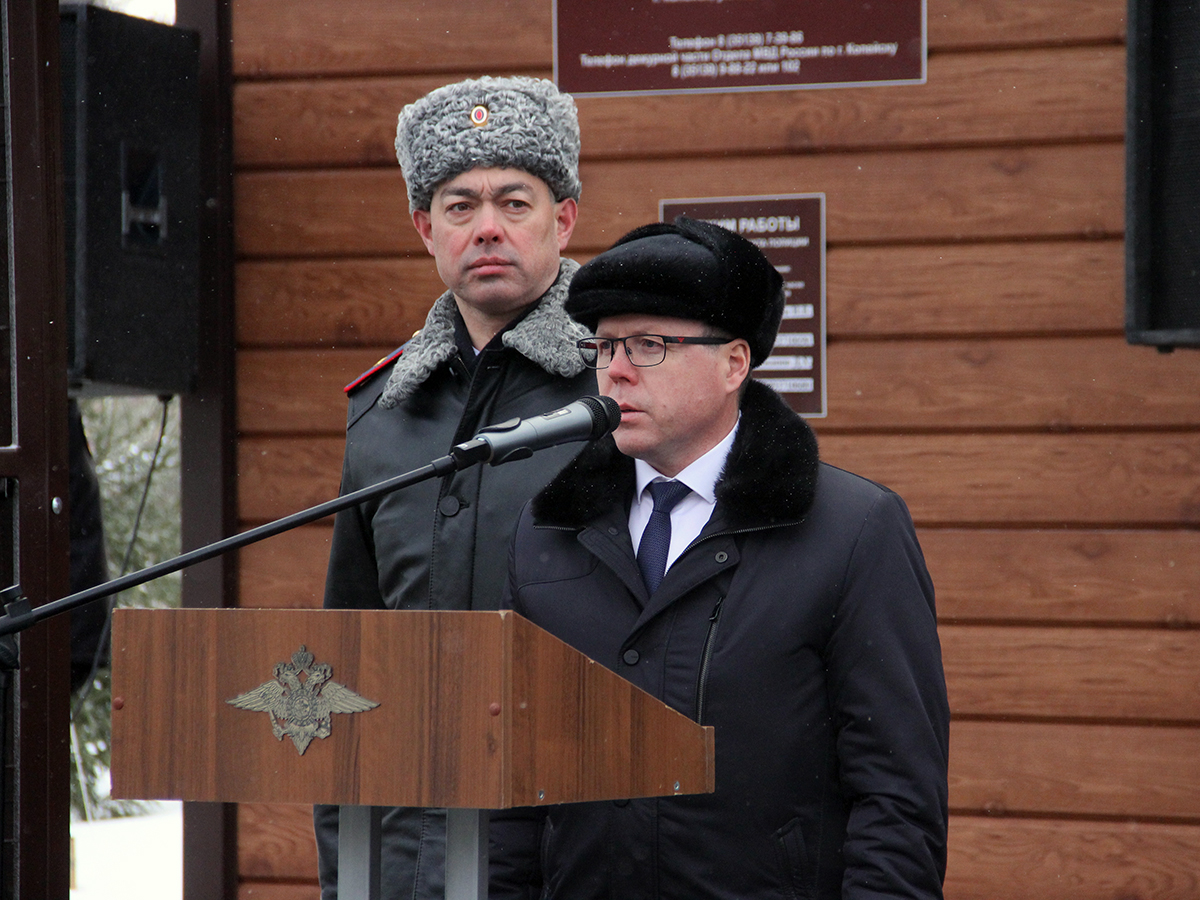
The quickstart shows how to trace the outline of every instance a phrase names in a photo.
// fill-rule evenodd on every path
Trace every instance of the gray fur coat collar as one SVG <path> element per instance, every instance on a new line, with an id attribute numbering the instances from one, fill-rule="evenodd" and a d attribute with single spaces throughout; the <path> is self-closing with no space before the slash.
<path id="1" fill-rule="evenodd" d="M 579 375 L 585 368 L 574 342 L 591 334 L 567 315 L 563 308 L 569 283 L 579 266 L 574 260 L 562 258 L 557 278 L 532 311 L 513 327 L 501 334 L 502 342 L 551 374 L 569 378 Z M 380 400 L 380 406 L 391 408 L 408 399 L 434 371 L 452 357 L 456 350 L 455 333 L 455 301 L 452 292 L 448 291 L 435 301 L 422 328 L 406 346 L 393 368 Z"/>

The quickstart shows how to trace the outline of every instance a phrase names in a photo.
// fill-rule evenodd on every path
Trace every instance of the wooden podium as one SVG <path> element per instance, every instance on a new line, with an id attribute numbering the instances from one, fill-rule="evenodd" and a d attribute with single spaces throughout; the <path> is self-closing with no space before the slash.
<path id="1" fill-rule="evenodd" d="M 112 789 L 113 797 L 231 802 L 329 803 L 342 806 L 339 894 L 346 900 L 378 891 L 378 818 L 371 806 L 448 808 L 447 899 L 487 898 L 487 810 L 570 802 L 700 793 L 714 790 L 714 734 L 514 613 L 219 609 L 121 610 L 114 613 L 112 649 Z"/>

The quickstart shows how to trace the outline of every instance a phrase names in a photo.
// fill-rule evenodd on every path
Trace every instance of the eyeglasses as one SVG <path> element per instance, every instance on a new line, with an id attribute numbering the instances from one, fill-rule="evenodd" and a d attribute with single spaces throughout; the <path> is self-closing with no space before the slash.
<path id="1" fill-rule="evenodd" d="M 617 345 L 622 345 L 631 364 L 638 367 L 653 367 L 664 361 L 668 344 L 720 345 L 732 342 L 735 338 L 676 336 L 642 334 L 627 336 L 623 338 L 605 338 L 595 337 L 576 341 L 585 366 L 596 369 L 605 369 L 611 364 Z"/>

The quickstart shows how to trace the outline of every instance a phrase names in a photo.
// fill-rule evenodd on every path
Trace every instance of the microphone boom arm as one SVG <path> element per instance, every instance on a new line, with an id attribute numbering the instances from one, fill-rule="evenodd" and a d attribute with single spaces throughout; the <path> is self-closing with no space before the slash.
<path id="1" fill-rule="evenodd" d="M 17 585 L 5 589 L 0 595 L 4 602 L 4 612 L 0 617 L 0 637 L 21 631 L 49 617 L 163 576 L 302 525 L 307 524 L 367 500 L 443 475 L 474 465 L 478 461 L 454 451 L 425 466 L 207 545 L 140 570 L 36 607 L 31 607 Z"/>
<path id="2" fill-rule="evenodd" d="M 0 616 L 0 637 L 14 634 L 50 617 L 250 544 L 322 518 L 363 502 L 435 477 L 446 475 L 486 461 L 494 465 L 527 457 L 536 449 L 568 442 L 595 439 L 614 430 L 620 422 L 620 412 L 616 402 L 606 397 L 584 397 L 565 407 L 528 420 L 516 419 L 483 429 L 476 438 L 451 448 L 450 453 L 422 467 L 207 545 L 146 568 L 35 607 L 31 606 L 17 583 L 0 591 L 4 612 Z M 571 418 L 572 429 L 555 427 L 564 416 Z M 574 421 L 585 415 L 591 418 L 587 425 Z M 500 442 L 501 435 L 511 436 L 508 444 Z"/>

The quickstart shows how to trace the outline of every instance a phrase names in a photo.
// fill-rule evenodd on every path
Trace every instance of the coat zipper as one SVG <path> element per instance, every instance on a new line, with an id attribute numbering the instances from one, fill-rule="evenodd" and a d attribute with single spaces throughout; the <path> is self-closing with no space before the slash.
<path id="1" fill-rule="evenodd" d="M 698 679 L 697 688 L 696 721 L 703 725 L 704 705 L 708 676 L 715 645 L 715 640 L 724 598 L 723 594 L 719 597 L 709 618 L 709 625 L 704 645 Z"/>

